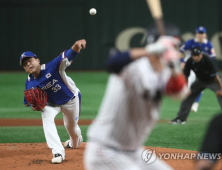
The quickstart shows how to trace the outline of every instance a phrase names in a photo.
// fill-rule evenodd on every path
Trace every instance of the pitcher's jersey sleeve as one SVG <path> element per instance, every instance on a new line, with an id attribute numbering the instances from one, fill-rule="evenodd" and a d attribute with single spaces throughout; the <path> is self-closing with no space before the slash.
<path id="1" fill-rule="evenodd" d="M 70 48 L 69 50 L 63 52 L 57 57 L 47 64 L 51 65 L 49 66 L 51 67 L 55 67 L 65 69 L 69 66 L 70 66 L 73 60 L 78 54 L 79 53 L 77 53 Z"/>

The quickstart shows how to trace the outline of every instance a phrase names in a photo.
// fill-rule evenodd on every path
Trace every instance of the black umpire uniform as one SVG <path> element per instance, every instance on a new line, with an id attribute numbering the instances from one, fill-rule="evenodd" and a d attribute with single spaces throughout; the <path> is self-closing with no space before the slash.
<path id="1" fill-rule="evenodd" d="M 191 49 L 191 53 L 192 57 L 189 58 L 186 63 L 184 70 L 184 75 L 188 78 L 192 69 L 195 73 L 197 78 L 195 82 L 191 85 L 191 89 L 190 87 L 191 92 L 188 97 L 183 100 L 180 106 L 180 109 L 178 113 L 176 118 L 169 122 L 172 124 L 185 124 L 185 122 L 190 112 L 191 107 L 196 98 L 200 93 L 202 91 L 206 88 L 210 89 L 216 93 L 219 91 L 222 91 L 221 82 L 217 69 L 213 63 L 209 56 L 206 55 L 201 53 L 201 48 L 199 47 L 194 47 Z M 221 96 L 217 96 L 218 101 L 222 109 L 222 98 Z"/>

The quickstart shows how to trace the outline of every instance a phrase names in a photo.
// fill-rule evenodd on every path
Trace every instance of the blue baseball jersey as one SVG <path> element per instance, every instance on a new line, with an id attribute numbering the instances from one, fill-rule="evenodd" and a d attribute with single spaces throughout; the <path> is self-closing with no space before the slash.
<path id="1" fill-rule="evenodd" d="M 48 102 L 49 102 L 60 105 L 67 103 L 70 99 L 74 97 L 76 89 L 76 86 L 74 82 L 71 78 L 66 75 L 65 70 L 68 66 L 70 66 L 73 59 L 78 53 L 74 52 L 70 47 L 70 49 L 60 54 L 58 57 L 54 59 L 50 62 L 46 64 L 42 64 L 41 66 L 41 70 L 39 75 L 35 80 L 32 74 L 28 75 L 28 77 L 25 84 L 25 90 L 33 88 L 38 87 L 45 91 L 46 91 L 48 98 Z M 24 98 L 24 104 L 28 103 L 25 97 Z"/>
<path id="2" fill-rule="evenodd" d="M 186 43 L 182 46 L 181 47 L 179 51 L 183 53 L 184 52 L 188 50 L 188 51 L 191 50 L 192 47 L 196 46 L 200 46 L 202 50 L 202 53 L 208 55 L 212 58 L 214 58 L 216 56 L 215 51 L 211 43 L 211 42 L 206 39 L 205 39 L 203 43 L 199 43 L 196 38 L 192 39 L 191 39 L 185 42 Z"/>

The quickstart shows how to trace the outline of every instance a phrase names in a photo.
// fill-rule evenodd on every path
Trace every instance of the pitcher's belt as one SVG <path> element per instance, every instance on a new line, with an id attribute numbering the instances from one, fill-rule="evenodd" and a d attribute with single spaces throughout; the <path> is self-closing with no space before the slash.
<path id="1" fill-rule="evenodd" d="M 47 102 L 47 106 L 56 107 L 60 107 L 61 105 L 65 105 L 63 104 L 59 105 L 51 102 Z M 75 96 L 73 96 L 69 101 L 65 103 L 65 104 L 74 99 L 75 99 Z"/>

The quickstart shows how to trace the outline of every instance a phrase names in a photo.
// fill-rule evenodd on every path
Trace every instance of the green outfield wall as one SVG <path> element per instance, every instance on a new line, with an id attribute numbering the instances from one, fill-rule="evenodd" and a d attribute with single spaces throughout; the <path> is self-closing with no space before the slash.
<path id="1" fill-rule="evenodd" d="M 126 50 L 130 47 L 141 46 L 141 41 L 148 27 L 153 21 L 145 0 L 52 0 L 0 0 L 0 41 L 1 53 L 0 70 L 23 70 L 19 65 L 19 58 L 21 53 L 25 51 L 32 51 L 39 57 L 42 63 L 48 62 L 65 50 L 71 47 L 76 40 L 85 38 L 87 42 L 87 49 L 81 53 L 69 69 L 104 69 L 104 65 L 110 48 L 115 46 L 122 50 Z M 222 0 L 161 0 L 165 20 L 173 23 L 179 26 L 183 40 L 187 40 L 193 36 L 196 27 L 202 25 L 206 27 L 208 32 L 208 37 L 212 42 L 215 47 L 218 61 L 222 60 L 222 50 L 221 46 L 222 38 Z M 94 17 L 89 14 L 89 9 L 93 7 L 97 9 L 97 13 Z"/>

